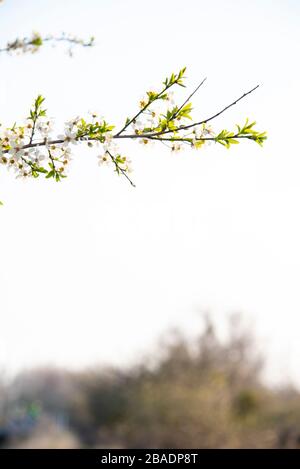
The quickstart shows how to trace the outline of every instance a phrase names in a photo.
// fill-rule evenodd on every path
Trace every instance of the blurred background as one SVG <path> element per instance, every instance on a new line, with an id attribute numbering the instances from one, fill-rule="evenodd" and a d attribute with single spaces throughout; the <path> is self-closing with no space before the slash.
<path id="1" fill-rule="evenodd" d="M 248 116 L 269 137 L 263 148 L 248 141 L 229 150 L 212 145 L 196 153 L 186 151 L 174 156 L 163 145 L 146 149 L 130 141 L 121 147 L 133 159 L 135 190 L 110 169 L 97 166 L 97 151 L 76 147 L 69 178 L 60 184 L 48 180 L 17 181 L 6 170 L 0 173 L 1 224 L 0 315 L 0 441 L 3 447 L 296 447 L 300 444 L 300 340 L 300 294 L 299 151 L 297 146 L 299 87 L 299 3 L 295 0 L 212 0 L 160 1 L 78 0 L 6 0 L 0 4 L 0 45 L 38 30 L 42 35 L 68 33 L 87 39 L 95 35 L 94 48 L 76 48 L 71 58 L 65 45 L 45 46 L 36 54 L 12 55 L 0 54 L 0 121 L 5 127 L 25 118 L 36 95 L 45 95 L 48 114 L 55 117 L 59 134 L 64 121 L 88 111 L 97 111 L 118 128 L 128 115 L 133 115 L 145 90 L 158 86 L 167 75 L 187 65 L 187 90 L 179 90 L 179 102 L 206 76 L 208 80 L 193 99 L 195 119 L 210 116 L 259 83 L 261 88 L 214 121 L 216 131 L 243 123 Z"/>

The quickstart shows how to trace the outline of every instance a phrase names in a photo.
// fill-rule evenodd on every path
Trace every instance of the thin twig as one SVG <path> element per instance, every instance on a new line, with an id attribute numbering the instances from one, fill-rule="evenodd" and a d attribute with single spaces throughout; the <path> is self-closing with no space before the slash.
<path id="1" fill-rule="evenodd" d="M 184 102 L 178 109 L 172 118 L 173 119 L 177 118 L 176 117 L 184 106 L 187 104 L 194 95 L 204 83 L 205 82 L 207 78 L 205 77 L 202 81 L 196 88 L 189 96 Z"/>
<path id="2" fill-rule="evenodd" d="M 117 171 L 121 171 L 122 175 L 123 174 L 133 187 L 136 187 L 132 180 L 130 179 L 125 170 L 121 168 L 115 158 L 110 152 L 109 150 L 106 150 L 106 154 L 107 152 L 109 155 L 116 167 Z"/>
<path id="3" fill-rule="evenodd" d="M 128 127 L 130 125 L 155 101 L 161 97 L 165 92 L 175 84 L 176 84 L 176 81 L 173 82 L 173 83 L 166 85 L 164 89 L 156 96 L 154 100 L 148 102 L 133 118 L 128 121 L 125 125 L 116 135 L 116 137 L 119 137 Z"/>
<path id="4" fill-rule="evenodd" d="M 158 137 L 160 138 L 154 137 L 149 137 L 149 140 L 154 140 L 164 142 L 162 141 L 173 142 L 177 142 L 175 141 L 186 143 L 191 143 L 193 140 L 198 141 L 217 141 L 215 137 L 202 137 L 193 139 L 189 138 L 172 137 L 170 138 Z M 230 137 L 227 138 L 232 139 L 244 139 L 242 138 L 249 139 L 254 139 L 252 135 L 234 135 Z"/>
<path id="5" fill-rule="evenodd" d="M 29 142 L 29 144 L 32 144 L 33 139 L 35 131 L 35 128 L 38 117 L 37 112 L 36 112 L 34 117 L 33 119 L 33 123 L 32 130 Z"/>

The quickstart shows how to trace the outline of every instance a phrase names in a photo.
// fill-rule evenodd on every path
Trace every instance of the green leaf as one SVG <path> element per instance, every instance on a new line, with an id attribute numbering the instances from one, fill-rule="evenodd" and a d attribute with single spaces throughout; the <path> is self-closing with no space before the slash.
<path id="1" fill-rule="evenodd" d="M 46 178 L 50 178 L 55 176 L 55 172 L 56 171 L 53 170 L 49 171 L 46 177 Z"/>
<path id="2" fill-rule="evenodd" d="M 43 95 L 38 95 L 38 96 L 35 101 L 35 107 L 38 108 L 41 106 L 41 105 L 45 100 L 46 99 L 41 96 Z"/>
<path id="3" fill-rule="evenodd" d="M 197 149 L 201 148 L 205 143 L 205 140 L 196 140 L 193 144 L 193 146 Z"/>
<path id="4" fill-rule="evenodd" d="M 31 44 L 37 46 L 41 46 L 43 43 L 43 41 L 41 37 L 40 36 L 36 36 L 31 40 Z"/>
<path id="5" fill-rule="evenodd" d="M 239 144 L 240 142 L 238 140 L 231 138 L 227 141 L 231 144 Z"/>

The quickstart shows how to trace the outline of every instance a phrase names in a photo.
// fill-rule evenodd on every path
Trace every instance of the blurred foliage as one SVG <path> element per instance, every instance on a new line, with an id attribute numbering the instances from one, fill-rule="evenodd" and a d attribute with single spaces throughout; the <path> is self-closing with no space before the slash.
<path id="1" fill-rule="evenodd" d="M 300 393 L 290 386 L 274 389 L 267 386 L 262 379 L 262 359 L 256 352 L 257 346 L 249 330 L 243 328 L 240 318 L 234 315 L 229 322 L 229 332 L 226 340 L 220 339 L 210 318 L 206 318 L 205 327 L 195 340 L 188 340 L 177 334 L 159 352 L 158 357 L 125 370 L 111 369 L 96 369 L 91 371 L 73 372 L 56 369 L 42 369 L 22 372 L 10 382 L 3 381 L 0 386 L 0 442 L 2 446 L 31 448 L 48 447 L 66 447 L 223 448 L 300 447 Z"/>

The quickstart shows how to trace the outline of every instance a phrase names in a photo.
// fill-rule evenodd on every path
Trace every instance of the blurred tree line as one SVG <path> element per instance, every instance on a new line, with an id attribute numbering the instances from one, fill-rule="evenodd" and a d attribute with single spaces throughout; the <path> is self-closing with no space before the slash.
<path id="1" fill-rule="evenodd" d="M 218 336 L 213 322 L 207 316 L 204 328 L 195 340 L 188 340 L 177 334 L 160 352 L 159 357 L 124 370 L 112 368 L 75 372 L 58 369 L 41 369 L 23 372 L 9 382 L 2 382 L 0 389 L 0 444 L 5 447 L 66 447 L 207 448 L 227 448 L 300 447 L 300 392 L 287 384 L 279 389 L 269 388 L 262 379 L 263 360 L 256 351 L 256 344 L 249 330 L 245 330 L 239 318 L 235 316 L 230 319 L 228 339 L 222 341 Z"/>

